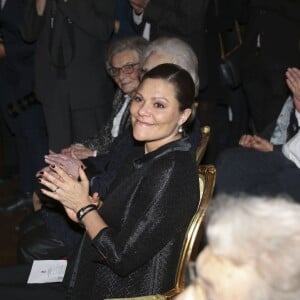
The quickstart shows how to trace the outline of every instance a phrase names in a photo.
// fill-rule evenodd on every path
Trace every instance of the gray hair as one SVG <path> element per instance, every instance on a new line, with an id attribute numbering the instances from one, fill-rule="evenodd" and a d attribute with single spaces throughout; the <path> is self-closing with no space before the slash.
<path id="1" fill-rule="evenodd" d="M 224 195 L 221 195 L 214 200 L 212 205 L 208 212 L 209 218 L 207 229 L 207 238 L 212 251 L 215 255 L 225 257 L 234 262 L 243 264 L 250 260 L 255 262 L 255 269 L 257 278 L 247 300 L 286 300 L 293 300 L 300 299 L 300 205 L 284 197 L 273 198 L 244 196 L 235 198 Z"/>
<path id="2" fill-rule="evenodd" d="M 112 66 L 111 64 L 113 56 L 124 51 L 132 50 L 136 52 L 138 54 L 140 62 L 141 62 L 143 56 L 143 52 L 147 45 L 148 45 L 148 41 L 143 38 L 139 36 L 128 36 L 130 37 L 126 37 L 113 40 L 109 45 L 106 53 L 105 62 L 106 66 L 106 70 L 109 70 Z"/>
<path id="3" fill-rule="evenodd" d="M 161 53 L 166 54 L 171 56 L 171 63 L 178 65 L 190 73 L 195 85 L 195 96 L 197 96 L 199 91 L 199 85 L 198 64 L 198 60 L 196 55 L 191 47 L 185 42 L 180 39 L 172 37 L 161 37 L 152 41 L 145 49 L 141 63 L 143 65 L 149 56 L 154 53 Z"/>

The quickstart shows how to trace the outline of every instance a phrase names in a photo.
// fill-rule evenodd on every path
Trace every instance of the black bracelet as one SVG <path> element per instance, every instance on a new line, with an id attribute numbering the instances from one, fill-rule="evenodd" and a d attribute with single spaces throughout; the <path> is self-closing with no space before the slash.
<path id="1" fill-rule="evenodd" d="M 77 211 L 76 215 L 79 222 L 81 222 L 81 221 L 86 214 L 94 210 L 97 210 L 97 205 L 95 204 L 90 204 L 88 205 L 83 207 Z"/>

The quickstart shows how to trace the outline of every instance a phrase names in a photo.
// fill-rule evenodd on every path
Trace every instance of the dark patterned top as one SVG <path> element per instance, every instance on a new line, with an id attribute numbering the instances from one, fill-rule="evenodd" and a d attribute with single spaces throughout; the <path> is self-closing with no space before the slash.
<path id="1" fill-rule="evenodd" d="M 96 150 L 98 154 L 103 154 L 108 153 L 111 145 L 114 139 L 111 132 L 113 125 L 113 121 L 115 117 L 118 113 L 122 107 L 125 99 L 125 95 L 119 88 L 115 94 L 112 107 L 112 113 L 109 119 L 101 130 L 99 131 L 97 135 L 83 142 L 86 147 L 94 151 Z M 129 104 L 123 113 L 120 124 L 119 129 L 118 136 L 130 125 L 130 121 Z"/>

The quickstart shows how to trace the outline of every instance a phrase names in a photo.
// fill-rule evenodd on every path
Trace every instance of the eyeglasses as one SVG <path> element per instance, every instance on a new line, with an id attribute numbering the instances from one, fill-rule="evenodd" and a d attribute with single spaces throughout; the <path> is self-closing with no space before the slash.
<path id="1" fill-rule="evenodd" d="M 108 69 L 109 74 L 113 77 L 115 77 L 119 75 L 121 71 L 125 74 L 132 74 L 135 69 L 135 67 L 139 65 L 139 63 L 135 63 L 133 64 L 128 64 L 123 66 L 119 68 L 115 67 L 110 67 L 112 68 Z"/>

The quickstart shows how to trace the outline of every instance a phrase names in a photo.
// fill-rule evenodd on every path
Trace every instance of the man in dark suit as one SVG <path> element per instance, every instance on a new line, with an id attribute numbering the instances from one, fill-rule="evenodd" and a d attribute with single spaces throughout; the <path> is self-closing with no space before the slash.
<path id="1" fill-rule="evenodd" d="M 94 0 L 74 0 L 70 1 L 64 0 L 26 0 L 27 4 L 24 14 L 24 22 L 22 26 L 22 33 L 25 39 L 29 41 L 37 40 L 37 46 L 35 59 L 36 83 L 35 91 L 43 105 L 48 131 L 50 149 L 58 152 L 63 148 L 77 141 L 83 140 L 95 135 L 105 121 L 111 106 L 112 90 L 112 84 L 105 71 L 104 64 L 104 51 L 105 43 L 111 36 L 114 24 L 115 1 L 109 0 L 98 1 Z"/>
<path id="2" fill-rule="evenodd" d="M 23 1 L 2 1 L 0 9 L 0 30 L 1 34 L 0 51 L 0 104 L 1 114 L 9 128 L 15 136 L 19 162 L 20 183 L 18 197 L 3 207 L 0 207 L 0 211 L 13 211 L 16 209 L 32 206 L 32 193 L 35 188 L 35 174 L 43 165 L 43 157 L 47 152 L 48 148 L 46 130 L 42 110 L 40 105 L 36 103 L 23 111 L 20 110 L 18 115 L 14 117 L 9 115 L 7 107 L 10 104 L 16 104 L 18 100 L 23 101 L 25 96 L 32 92 L 33 88 L 33 64 L 34 44 L 25 43 L 22 38 L 19 29 L 19 25 L 22 19 Z"/>
<path id="3" fill-rule="evenodd" d="M 199 62 L 200 90 L 206 85 L 207 79 L 207 71 L 205 51 L 204 45 L 206 13 L 209 0 L 183 0 L 179 1 L 175 0 L 129 0 L 130 3 L 134 11 L 134 20 L 137 25 L 137 31 L 146 38 L 153 40 L 158 37 L 165 36 L 175 36 L 185 41 L 192 47 L 196 54 Z"/>

